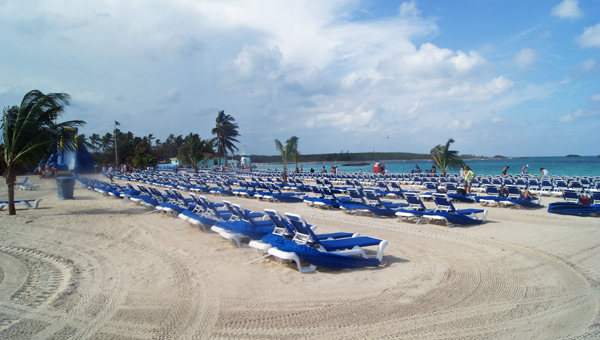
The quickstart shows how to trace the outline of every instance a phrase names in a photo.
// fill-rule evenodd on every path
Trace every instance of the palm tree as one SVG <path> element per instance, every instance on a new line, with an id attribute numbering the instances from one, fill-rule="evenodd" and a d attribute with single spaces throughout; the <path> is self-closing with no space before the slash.
<path id="1" fill-rule="evenodd" d="M 295 173 L 299 173 L 298 163 L 300 159 L 300 155 L 297 149 L 299 137 L 294 136 L 290 138 L 291 145 L 290 147 L 291 151 L 291 155 L 290 155 L 295 164 Z M 287 140 L 286 143 L 287 145 Z"/>
<path id="2" fill-rule="evenodd" d="M 444 146 L 438 145 L 431 149 L 430 154 L 432 161 L 437 167 L 441 169 L 443 177 L 446 177 L 447 168 L 454 170 L 458 170 L 465 165 L 464 161 L 459 157 L 458 152 L 459 151 L 449 150 L 450 146 L 454 141 L 451 137 Z"/>
<path id="3" fill-rule="evenodd" d="M 239 137 L 238 125 L 234 123 L 235 119 L 231 116 L 224 113 L 224 111 L 219 111 L 215 121 L 216 121 L 216 127 L 212 129 L 212 134 L 217 136 L 212 139 L 212 144 L 217 148 L 217 152 L 225 157 L 225 166 L 227 166 L 227 151 L 233 152 L 239 150 L 232 142 L 240 143 L 235 137 Z"/>
<path id="4" fill-rule="evenodd" d="M 107 150 L 112 149 L 114 144 L 113 135 L 110 133 L 106 133 L 101 139 L 101 143 L 100 147 L 102 148 L 104 152 L 107 152 Z"/>
<path id="5" fill-rule="evenodd" d="M 282 180 L 284 184 L 287 184 L 287 161 L 289 157 L 294 158 L 298 154 L 297 149 L 298 139 L 300 138 L 293 136 L 286 141 L 285 148 L 282 144 L 277 138 L 275 141 L 276 149 L 281 153 L 283 164 Z M 297 164 L 296 167 L 297 169 Z"/>
<path id="6" fill-rule="evenodd" d="M 20 106 L 4 107 L 2 124 L 3 164 L 5 168 L 4 175 L 8 188 L 9 215 L 16 215 L 14 203 L 14 189 L 18 170 L 35 164 L 49 152 L 54 152 L 58 149 L 63 131 L 79 126 L 83 126 L 85 122 L 80 120 L 76 120 L 59 123 L 55 122 L 64 110 L 64 106 L 69 104 L 69 95 L 64 93 L 52 93 L 45 95 L 37 90 L 32 90 L 25 95 Z M 75 140 L 71 138 L 63 138 L 61 144 L 63 149 L 73 151 L 75 146 Z"/>
<path id="7" fill-rule="evenodd" d="M 193 139 L 190 143 L 189 148 L 189 158 L 194 169 L 195 173 L 198 173 L 198 164 L 204 157 L 204 153 L 214 153 L 212 146 L 209 140 L 202 140 L 198 137 Z M 194 135 L 197 136 L 199 135 Z"/>
<path id="8" fill-rule="evenodd" d="M 152 140 L 156 139 L 156 136 L 155 138 L 151 132 L 147 137 L 143 137 L 147 140 L 150 147 L 152 146 Z"/>
<path id="9" fill-rule="evenodd" d="M 94 133 L 89 138 L 90 143 L 93 145 L 93 150 L 98 151 L 98 150 L 102 143 L 102 139 L 99 135 Z"/>

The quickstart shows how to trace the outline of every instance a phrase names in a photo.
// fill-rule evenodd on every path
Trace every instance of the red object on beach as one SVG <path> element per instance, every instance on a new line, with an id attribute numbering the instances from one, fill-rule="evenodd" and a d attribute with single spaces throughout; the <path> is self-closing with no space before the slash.
<path id="1" fill-rule="evenodd" d="M 377 162 L 373 166 L 373 173 L 380 173 L 385 171 L 385 165 Z"/>

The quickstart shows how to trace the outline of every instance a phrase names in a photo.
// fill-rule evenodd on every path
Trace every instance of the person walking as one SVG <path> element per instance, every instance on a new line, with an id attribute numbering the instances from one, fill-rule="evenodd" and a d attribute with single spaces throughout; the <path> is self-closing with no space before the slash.
<path id="1" fill-rule="evenodd" d="M 502 171 L 502 175 L 503 177 L 507 175 L 507 172 L 509 168 L 508 164 L 507 166 L 504 167 Z"/>
<path id="2" fill-rule="evenodd" d="M 529 165 L 525 165 L 522 169 L 522 175 L 526 175 L 527 174 L 527 170 Z"/>

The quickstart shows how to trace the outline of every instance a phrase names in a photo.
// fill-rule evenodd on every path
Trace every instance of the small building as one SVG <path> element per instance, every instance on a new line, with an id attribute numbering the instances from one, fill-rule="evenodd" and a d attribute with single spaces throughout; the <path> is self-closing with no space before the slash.
<path id="1" fill-rule="evenodd" d="M 214 166 L 225 165 L 225 157 L 219 154 L 203 153 L 204 158 L 197 163 L 198 168 L 211 168 Z M 170 158 L 170 164 L 174 166 L 183 167 L 183 163 L 176 157 L 172 157 L 174 158 Z M 231 161 L 230 159 L 227 164 L 230 165 Z"/>
<path id="2" fill-rule="evenodd" d="M 174 158 L 170 158 L 171 165 L 175 165 L 180 167 L 182 166 L 182 162 L 176 157 L 172 157 Z"/>

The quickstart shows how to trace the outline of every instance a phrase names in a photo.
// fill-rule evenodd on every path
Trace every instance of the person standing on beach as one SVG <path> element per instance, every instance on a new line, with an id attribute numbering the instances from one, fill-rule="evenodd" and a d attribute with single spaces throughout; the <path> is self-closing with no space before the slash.
<path id="1" fill-rule="evenodd" d="M 502 171 L 502 175 L 503 177 L 507 175 L 507 171 L 509 168 L 508 164 L 507 166 L 504 167 Z"/>
<path id="2" fill-rule="evenodd" d="M 464 169 L 465 171 L 465 184 L 464 188 L 465 192 L 470 193 L 471 193 L 471 185 L 473 180 L 475 176 L 473 172 L 468 165 L 465 165 Z"/>
<path id="3" fill-rule="evenodd" d="M 527 169 L 529 165 L 525 165 L 522 169 L 522 175 L 526 175 L 527 173 Z"/>
<path id="4" fill-rule="evenodd" d="M 107 174 L 111 181 L 111 184 L 114 184 L 113 175 L 113 167 L 111 166 L 109 166 L 107 173 Z"/>
<path id="5" fill-rule="evenodd" d="M 545 177 L 549 177 L 549 171 L 547 169 L 541 168 L 540 169 L 541 173 L 542 171 L 542 176 Z"/>

